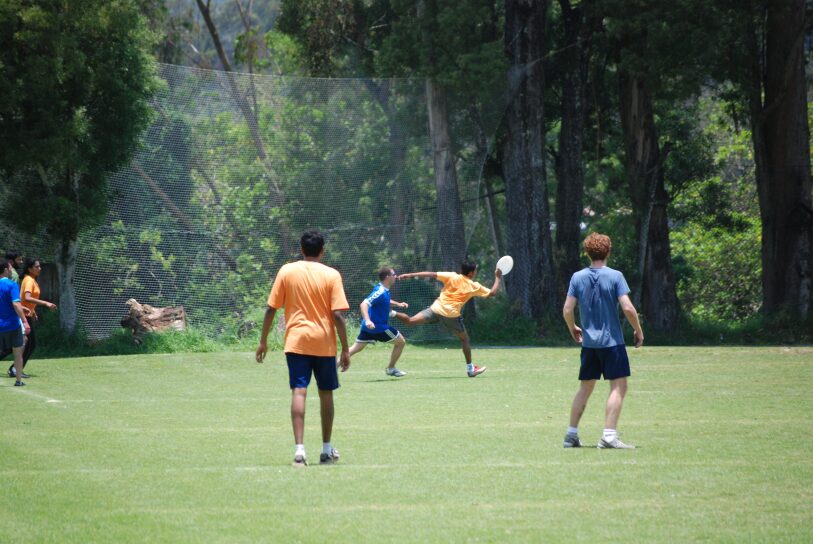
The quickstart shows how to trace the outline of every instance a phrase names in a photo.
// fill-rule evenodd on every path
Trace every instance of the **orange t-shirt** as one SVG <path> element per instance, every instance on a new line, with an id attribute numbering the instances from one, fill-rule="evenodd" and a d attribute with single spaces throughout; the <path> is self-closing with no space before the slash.
<path id="1" fill-rule="evenodd" d="M 348 310 L 349 306 L 345 295 L 341 276 L 338 271 L 318 262 L 304 260 L 284 265 L 279 271 L 268 298 L 268 306 L 276 309 L 285 308 L 285 319 L 286 325 L 284 347 L 285 352 L 316 356 L 336 356 L 335 326 L 332 312 L 336 310 Z"/>
<path id="2" fill-rule="evenodd" d="M 436 275 L 438 280 L 442 282 L 444 286 L 439 296 L 430 307 L 433 312 L 442 316 L 452 318 L 459 317 L 463 307 L 468 300 L 473 297 L 487 297 L 490 293 L 490 289 L 472 280 L 464 275 L 451 272 L 437 272 Z"/>
<path id="3" fill-rule="evenodd" d="M 26 302 L 26 297 L 25 295 L 26 291 L 30 292 L 32 297 L 36 299 L 40 298 L 41 293 L 39 285 L 33 277 L 29 275 L 25 275 L 21 282 L 20 291 L 20 298 L 22 304 L 33 312 L 36 310 L 36 303 Z"/>

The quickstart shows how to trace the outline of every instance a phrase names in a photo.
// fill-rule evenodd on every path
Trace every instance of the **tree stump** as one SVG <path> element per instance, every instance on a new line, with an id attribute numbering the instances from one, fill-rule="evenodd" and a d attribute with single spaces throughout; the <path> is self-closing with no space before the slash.
<path id="1" fill-rule="evenodd" d="M 181 331 L 186 330 L 187 326 L 186 314 L 183 306 L 158 308 L 145 304 L 141 304 L 134 299 L 129 299 L 126 303 L 129 309 L 128 314 L 120 322 L 122 327 L 132 330 L 133 339 L 136 344 L 141 344 L 145 333 L 170 329 Z"/>

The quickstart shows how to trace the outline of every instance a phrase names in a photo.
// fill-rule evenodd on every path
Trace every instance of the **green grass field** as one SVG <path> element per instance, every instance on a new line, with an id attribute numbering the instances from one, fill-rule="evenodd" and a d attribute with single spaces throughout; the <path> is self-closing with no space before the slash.
<path id="1" fill-rule="evenodd" d="M 630 350 L 633 372 L 620 426 L 625 441 L 638 445 L 635 451 L 561 448 L 570 402 L 577 387 L 578 349 L 475 349 L 475 362 L 490 369 L 477 379 L 466 378 L 459 349 L 408 347 L 399 366 L 410 374 L 399 380 L 384 376 L 389 348 L 376 346 L 356 356 L 336 395 L 337 413 L 333 440 L 343 457 L 337 466 L 293 468 L 287 375 L 281 352 L 271 353 L 263 366 L 255 364 L 250 353 L 164 355 L 32 360 L 27 388 L 13 388 L 11 378 L 0 381 L 0 401 L 5 421 L 0 432 L 0 505 L 4 514 L 1 542 L 608 542 L 811 542 L 813 533 L 813 348 L 646 348 Z M 592 446 L 600 436 L 607 385 L 599 384 L 581 425 L 581 439 Z M 306 420 L 306 444 L 311 462 L 319 458 L 318 395 L 311 389 Z"/>

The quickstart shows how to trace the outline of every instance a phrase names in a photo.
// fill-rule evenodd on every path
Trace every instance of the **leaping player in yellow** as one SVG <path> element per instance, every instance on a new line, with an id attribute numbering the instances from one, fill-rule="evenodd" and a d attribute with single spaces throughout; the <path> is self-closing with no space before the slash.
<path id="1" fill-rule="evenodd" d="M 467 259 L 461 265 L 461 273 L 447 272 L 417 272 L 398 275 L 398 281 L 413 278 L 430 278 L 438 280 L 444 284 L 439 297 L 427 308 L 411 317 L 406 314 L 399 312 L 394 315 L 401 321 L 410 325 L 440 322 L 453 334 L 460 340 L 467 367 L 467 373 L 469 377 L 475 377 L 485 371 L 486 367 L 480 367 L 473 364 L 472 360 L 470 340 L 465 327 L 461 314 L 462 309 L 466 302 L 473 297 L 491 297 L 496 295 L 500 287 L 502 274 L 498 268 L 495 272 L 494 283 L 490 289 L 473 280 L 477 273 L 477 264 Z"/>

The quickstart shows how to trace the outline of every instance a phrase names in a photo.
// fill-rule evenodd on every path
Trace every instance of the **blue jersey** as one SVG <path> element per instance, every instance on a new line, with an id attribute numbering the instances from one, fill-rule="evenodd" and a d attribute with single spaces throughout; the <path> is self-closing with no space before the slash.
<path id="1" fill-rule="evenodd" d="M 581 325 L 583 336 L 582 346 L 586 348 L 606 348 L 624 344 L 624 340 L 618 313 L 618 298 L 628 294 L 630 290 L 621 272 L 605 266 L 601 268 L 586 268 L 573 274 L 568 291 L 568 296 L 575 297 L 578 301 Z"/>
<path id="2" fill-rule="evenodd" d="M 388 324 L 390 309 L 390 290 L 379 283 L 378 283 L 369 296 L 365 299 L 369 306 L 368 311 L 369 318 L 374 324 L 376 328 L 373 330 L 367 329 L 364 324 L 364 319 L 361 320 L 361 330 L 369 332 L 378 332 L 384 330 Z"/>
<path id="3" fill-rule="evenodd" d="M 0 332 L 6 332 L 23 327 L 20 319 L 16 313 L 13 304 L 15 302 L 20 302 L 20 294 L 19 287 L 15 282 L 8 278 L 0 278 Z"/>

